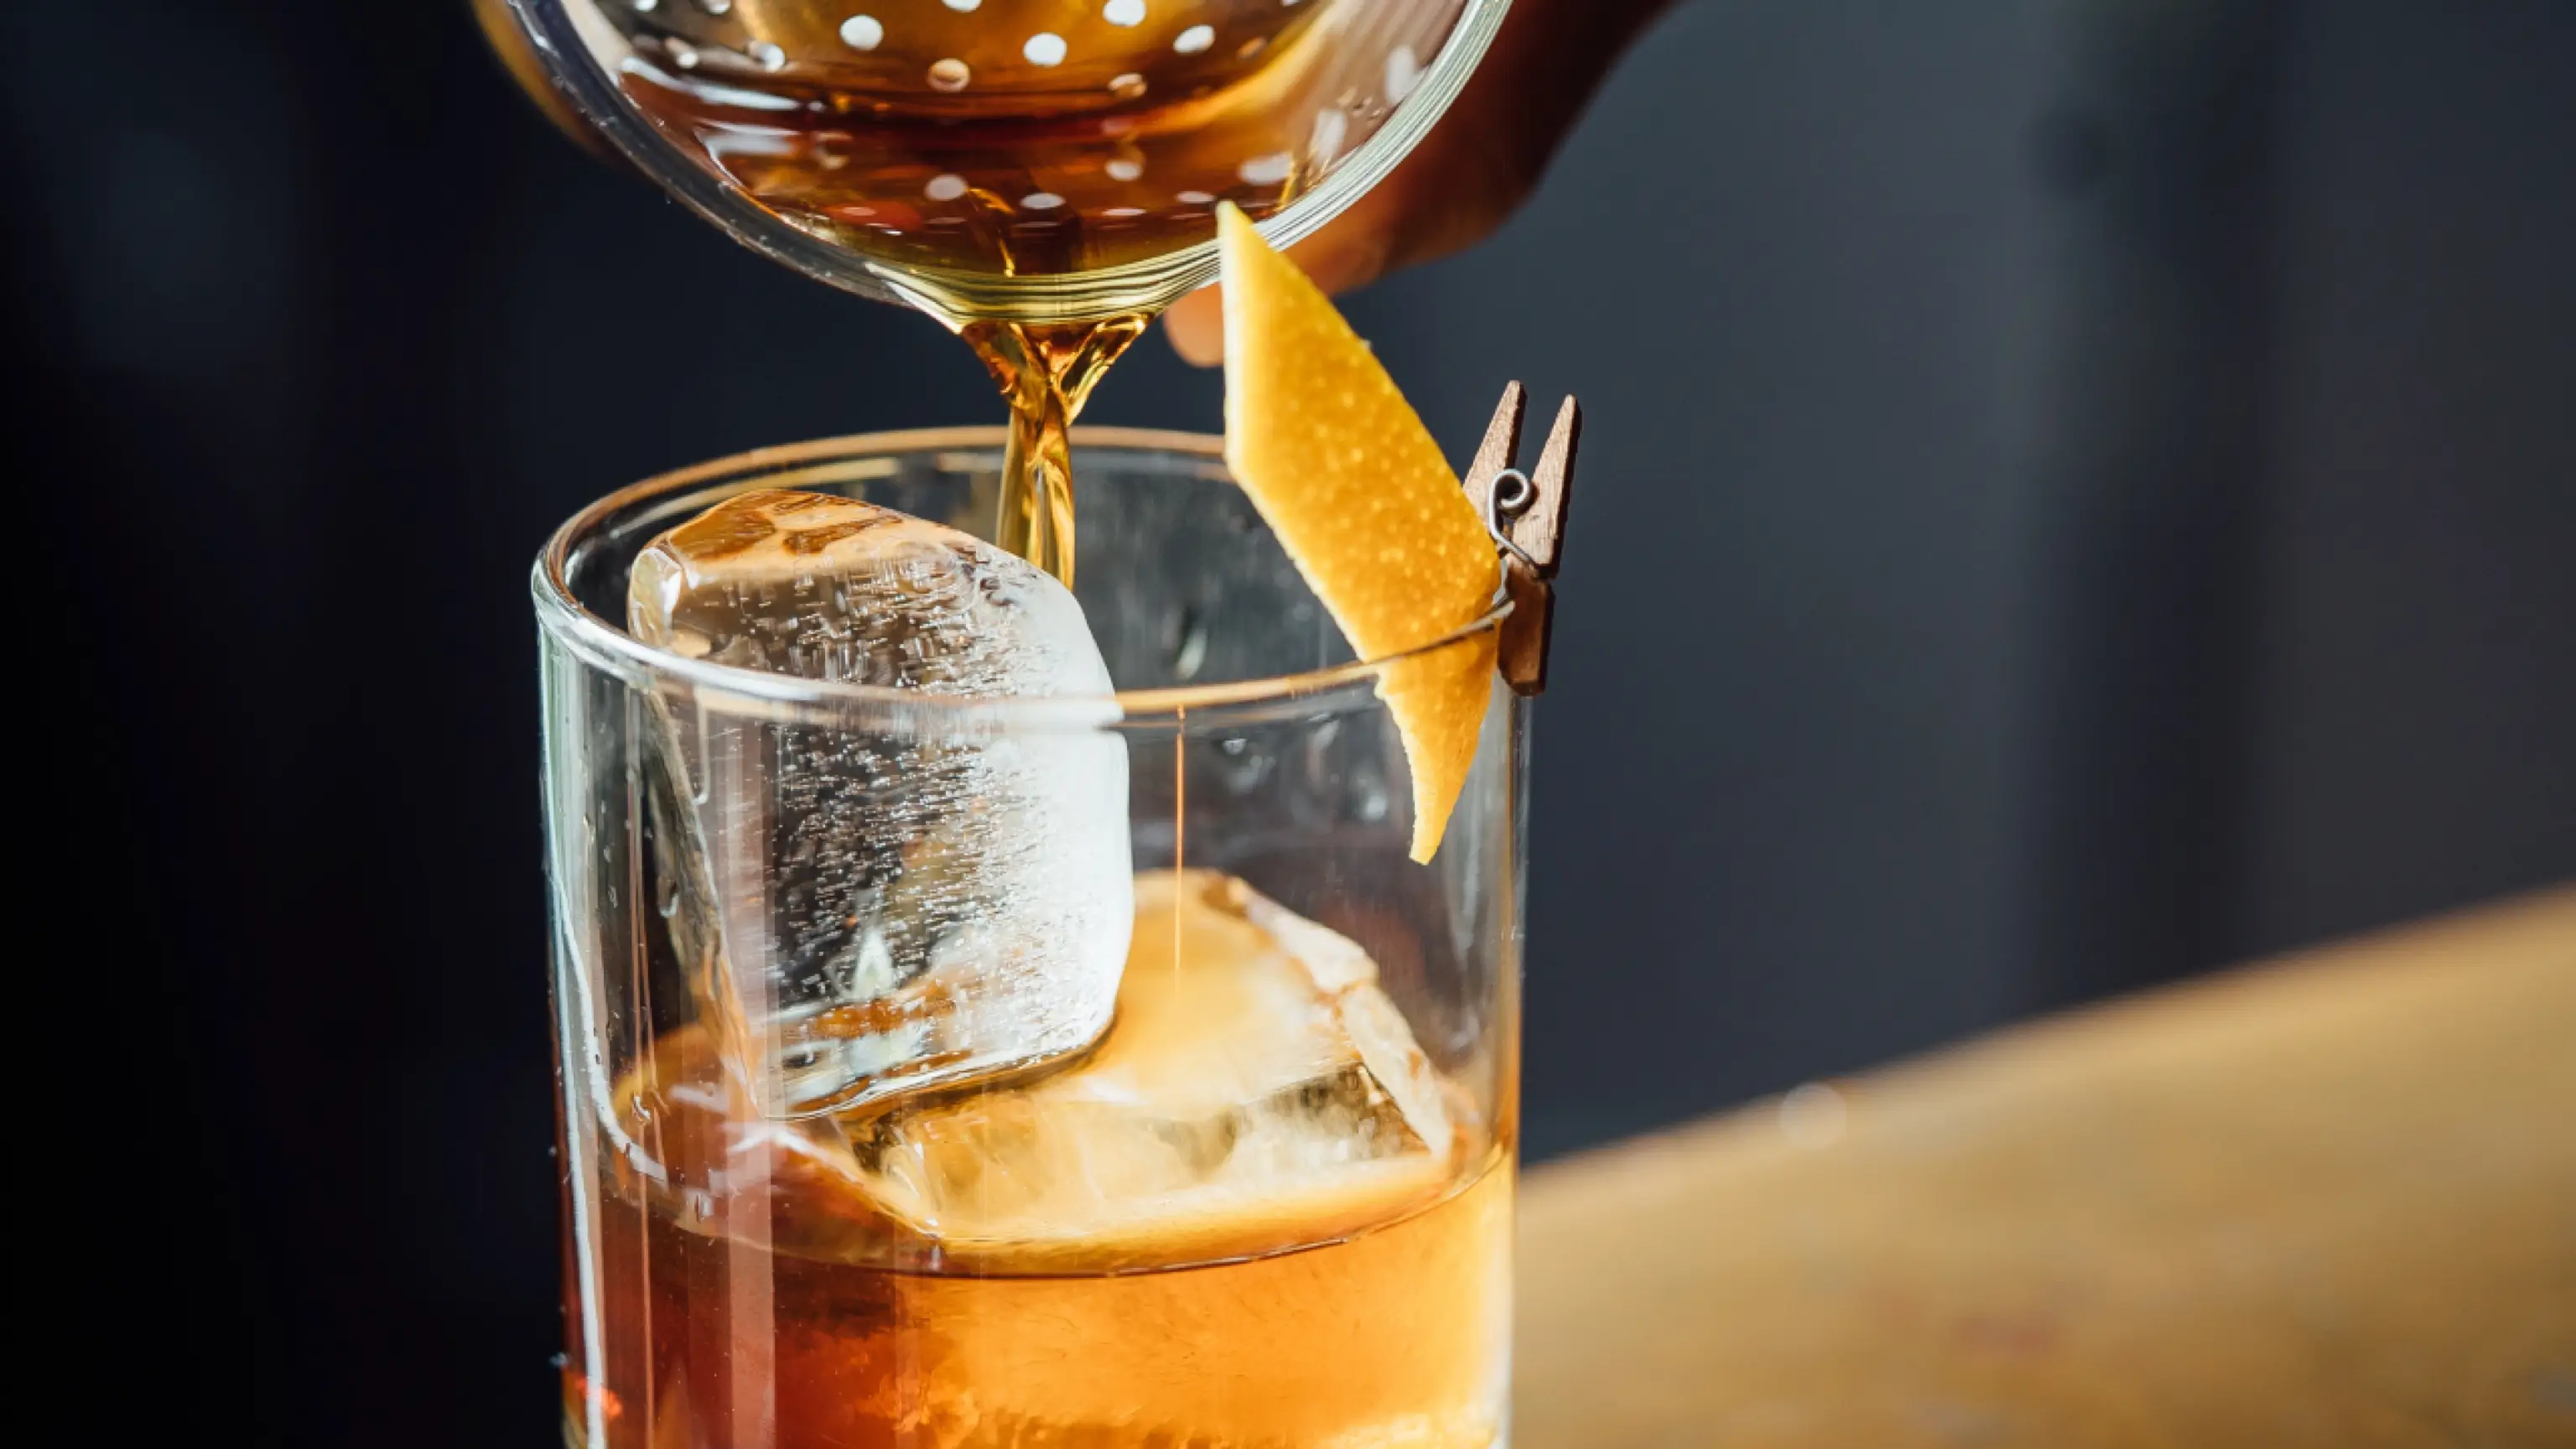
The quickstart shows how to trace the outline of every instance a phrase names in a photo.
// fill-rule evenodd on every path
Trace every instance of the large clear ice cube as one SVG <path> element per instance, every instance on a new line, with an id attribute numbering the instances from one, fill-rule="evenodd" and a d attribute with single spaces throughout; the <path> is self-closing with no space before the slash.
<path id="1" fill-rule="evenodd" d="M 685 964 L 728 1056 L 748 1067 L 748 1088 L 766 1114 L 797 1117 L 1060 1057 L 1089 1045 L 1109 1023 L 1132 918 L 1125 743 L 1099 726 L 1114 718 L 1108 672 L 1071 592 L 1028 563 L 960 532 L 848 498 L 765 489 L 736 496 L 652 542 L 630 571 L 629 630 L 680 656 L 784 675 L 948 697 L 1094 700 L 1041 728 L 1000 731 L 955 710 L 854 706 L 844 718 L 700 685 L 676 685 L 654 698 L 649 774 L 663 902 Z"/>

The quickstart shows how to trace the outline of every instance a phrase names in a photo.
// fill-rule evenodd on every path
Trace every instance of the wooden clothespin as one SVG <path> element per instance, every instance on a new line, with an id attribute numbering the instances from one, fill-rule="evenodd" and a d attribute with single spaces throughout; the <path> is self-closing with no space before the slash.
<path id="1" fill-rule="evenodd" d="M 1558 570 L 1580 429 L 1580 409 L 1571 395 L 1563 403 L 1534 470 L 1525 474 L 1516 465 L 1527 390 L 1517 381 L 1509 383 L 1464 479 L 1464 489 L 1494 537 L 1503 559 L 1506 594 L 1513 607 L 1500 632 L 1499 671 L 1518 694 L 1534 697 L 1544 690 L 1553 605 L 1552 581 Z"/>

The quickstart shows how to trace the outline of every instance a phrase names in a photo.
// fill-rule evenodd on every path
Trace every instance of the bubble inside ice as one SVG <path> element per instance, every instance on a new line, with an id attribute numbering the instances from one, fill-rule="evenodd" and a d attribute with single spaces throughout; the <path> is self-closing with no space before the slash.
<path id="1" fill-rule="evenodd" d="M 954 699 L 1063 697 L 1063 710 L 996 729 L 990 716 L 944 704 L 909 710 L 900 699 L 785 701 L 703 680 L 661 685 L 651 708 L 655 866 L 678 885 L 672 937 L 704 1011 L 769 1115 L 803 1115 L 1060 1057 L 1089 1045 L 1109 1023 L 1132 920 L 1125 743 L 1099 726 L 1115 718 L 1108 673 L 1073 595 L 1032 565 L 963 533 L 849 498 L 763 489 L 735 496 L 653 541 L 629 573 L 629 630 L 679 656 L 755 671 Z"/>

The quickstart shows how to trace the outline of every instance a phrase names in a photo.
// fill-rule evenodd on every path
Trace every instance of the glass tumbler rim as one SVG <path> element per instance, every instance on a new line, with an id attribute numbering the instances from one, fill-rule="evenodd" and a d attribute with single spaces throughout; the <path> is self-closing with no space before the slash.
<path id="1" fill-rule="evenodd" d="M 1155 278 L 1156 310 L 1215 279 L 1218 263 L 1215 236 L 1168 254 L 1078 275 L 1091 284 L 1049 300 L 1006 296 L 988 277 L 942 269 L 910 269 L 880 264 L 804 233 L 691 162 L 639 115 L 595 62 L 564 0 L 502 0 L 534 47 L 548 78 L 573 109 L 642 173 L 728 236 L 788 268 L 861 296 L 908 305 L 956 323 L 977 320 L 1041 323 L 1080 322 L 1109 314 L 1089 299 L 1115 293 L 1137 278 Z M 1316 186 L 1258 225 L 1271 244 L 1284 250 L 1339 216 L 1410 154 L 1458 96 L 1498 31 L 1512 0 L 1464 0 L 1448 37 L 1386 122 Z"/>
<path id="2" fill-rule="evenodd" d="M 752 449 L 658 473 L 593 500 L 560 524 L 537 555 L 530 582 L 539 624 L 552 637 L 591 665 L 636 681 L 656 678 L 678 682 L 735 710 L 846 728 L 856 724 L 890 733 L 948 737 L 1065 732 L 1217 732 L 1276 721 L 1355 713 L 1383 707 L 1375 687 L 1393 665 L 1463 647 L 1500 628 L 1513 606 L 1500 592 L 1483 615 L 1456 630 L 1403 651 L 1282 675 L 1216 683 L 1118 691 L 1108 696 L 966 697 L 785 675 L 678 655 L 643 641 L 582 604 L 569 581 L 581 546 L 614 518 L 658 498 L 667 499 L 675 521 L 738 491 L 840 481 L 856 476 L 833 465 L 923 453 L 1003 449 L 1007 430 L 998 425 L 859 433 Z M 1072 431 L 1073 449 L 1165 454 L 1221 465 L 1223 440 L 1210 434 L 1107 426 L 1076 426 Z"/>

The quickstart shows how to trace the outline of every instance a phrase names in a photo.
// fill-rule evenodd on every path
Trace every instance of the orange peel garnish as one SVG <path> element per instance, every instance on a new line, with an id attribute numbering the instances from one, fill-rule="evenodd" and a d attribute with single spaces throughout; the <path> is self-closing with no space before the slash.
<path id="1" fill-rule="evenodd" d="M 1320 289 L 1264 239 L 1239 209 L 1227 204 L 1219 213 L 1225 313 L 1226 462 L 1303 576 L 1362 659 L 1392 659 L 1377 679 L 1410 765 L 1413 811 L 1412 858 L 1431 860 L 1473 763 L 1495 672 L 1497 639 L 1490 628 L 1436 651 L 1396 658 L 1465 629 L 1491 610 L 1501 578 L 1495 544 L 1432 436 L 1382 366 Z"/>

